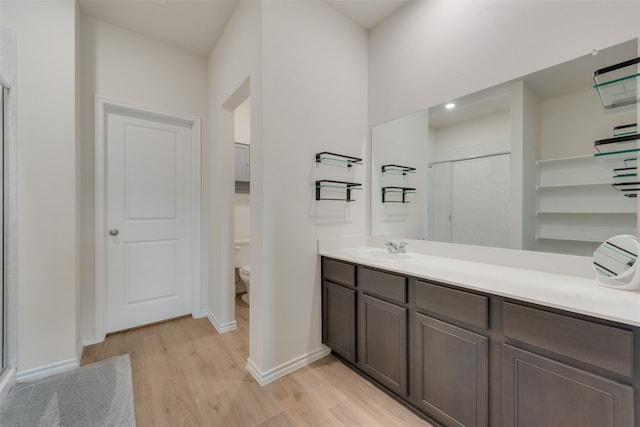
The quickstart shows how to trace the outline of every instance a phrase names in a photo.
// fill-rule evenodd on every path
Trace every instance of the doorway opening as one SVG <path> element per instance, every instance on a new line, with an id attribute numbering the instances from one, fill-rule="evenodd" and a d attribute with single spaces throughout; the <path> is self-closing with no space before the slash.
<path id="1" fill-rule="evenodd" d="M 250 260 L 251 244 L 251 209 L 250 192 L 251 160 L 250 97 L 246 97 L 233 111 L 234 119 L 234 184 L 235 188 L 234 199 L 234 271 L 235 305 L 236 321 L 248 327 L 249 322 L 251 282 L 251 264 Z"/>

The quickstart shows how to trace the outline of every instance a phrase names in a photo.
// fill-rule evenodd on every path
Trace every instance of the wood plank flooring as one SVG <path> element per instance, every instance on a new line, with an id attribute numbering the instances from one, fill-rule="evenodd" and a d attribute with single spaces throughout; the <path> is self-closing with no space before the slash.
<path id="1" fill-rule="evenodd" d="M 129 352 L 131 360 L 137 427 L 186 426 L 283 426 L 385 426 L 431 426 L 348 368 L 334 357 L 328 356 L 261 388 L 245 369 L 248 352 L 248 306 L 238 298 L 236 304 L 237 330 L 219 335 L 206 318 L 192 320 L 190 316 L 110 335 L 104 342 L 84 348 L 81 363 L 84 365 Z"/>

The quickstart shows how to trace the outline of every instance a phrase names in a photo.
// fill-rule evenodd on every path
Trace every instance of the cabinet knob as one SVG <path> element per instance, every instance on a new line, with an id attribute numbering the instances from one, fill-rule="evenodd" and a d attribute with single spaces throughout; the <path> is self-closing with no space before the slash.
<path id="1" fill-rule="evenodd" d="M 110 236 L 117 236 L 119 234 L 119 230 L 117 229 L 110 229 L 112 230 L 108 230 L 110 231 L 108 232 Z"/>

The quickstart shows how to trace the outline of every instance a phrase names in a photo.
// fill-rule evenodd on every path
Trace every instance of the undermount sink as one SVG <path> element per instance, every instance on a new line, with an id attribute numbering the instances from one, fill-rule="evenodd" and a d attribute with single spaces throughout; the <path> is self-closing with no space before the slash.
<path id="1" fill-rule="evenodd" d="M 386 250 L 373 248 L 365 248 L 363 249 L 354 250 L 351 255 L 355 258 L 366 261 L 397 263 L 409 262 L 415 259 L 413 255 L 405 253 L 392 253 Z"/>

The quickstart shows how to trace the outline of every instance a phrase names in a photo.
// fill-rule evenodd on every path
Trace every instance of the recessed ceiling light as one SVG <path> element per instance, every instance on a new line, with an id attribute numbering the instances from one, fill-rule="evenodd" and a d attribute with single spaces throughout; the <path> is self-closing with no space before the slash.
<path id="1" fill-rule="evenodd" d="M 445 106 L 446 109 L 452 109 L 457 105 L 454 103 L 447 103 Z"/>

